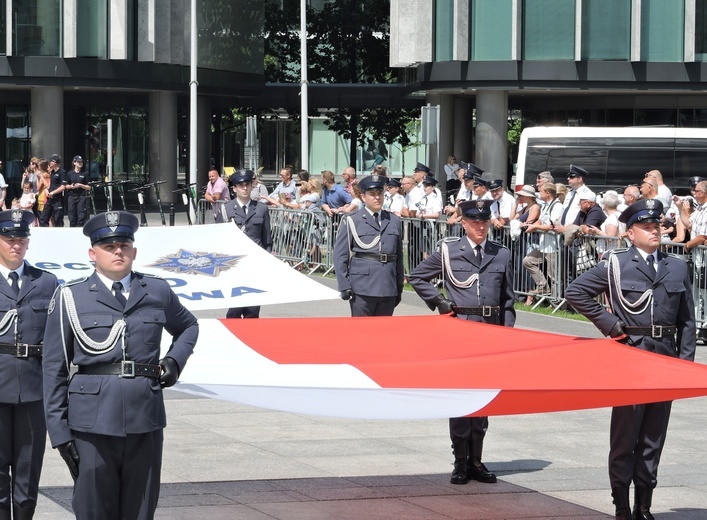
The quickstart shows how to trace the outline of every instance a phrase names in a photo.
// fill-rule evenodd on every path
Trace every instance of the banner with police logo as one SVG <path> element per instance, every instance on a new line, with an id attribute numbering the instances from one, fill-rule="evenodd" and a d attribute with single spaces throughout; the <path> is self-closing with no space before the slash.
<path id="1" fill-rule="evenodd" d="M 160 227 L 141 227 L 135 235 L 137 256 L 132 269 L 165 278 L 186 307 L 193 311 L 334 299 L 338 297 L 336 292 L 303 275 L 253 243 L 232 223 L 196 226 Z M 55 274 L 62 283 L 91 275 L 94 268 L 88 257 L 89 241 L 80 228 L 32 228 L 30 245 L 26 258 L 31 264 Z"/>

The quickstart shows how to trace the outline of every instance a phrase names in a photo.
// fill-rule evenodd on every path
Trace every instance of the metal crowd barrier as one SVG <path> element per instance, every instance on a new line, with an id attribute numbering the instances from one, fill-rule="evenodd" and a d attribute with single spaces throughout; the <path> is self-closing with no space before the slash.
<path id="1" fill-rule="evenodd" d="M 542 232 L 524 233 L 512 237 L 510 227 L 500 229 L 490 228 L 489 238 L 501 243 L 510 249 L 514 274 L 513 288 L 519 301 L 529 301 L 534 308 L 544 303 L 553 306 L 553 313 L 565 306 L 564 291 L 567 285 L 578 276 L 598 263 L 604 253 L 612 249 L 630 245 L 625 239 L 615 237 L 588 235 L 576 237 L 569 246 L 564 246 L 564 235 L 549 233 L 555 246 L 542 253 L 542 262 L 538 265 L 547 285 L 540 293 L 523 260 L 529 253 L 540 248 Z M 320 270 L 327 275 L 334 270 L 333 252 L 337 233 L 341 222 L 347 215 L 337 214 L 330 218 L 325 212 L 269 208 L 273 241 L 273 255 L 310 274 Z M 405 271 L 407 275 L 420 262 L 434 251 L 439 241 L 448 237 L 464 237 L 461 224 L 448 224 L 444 221 L 402 218 L 402 227 Z M 662 251 L 676 255 L 686 261 L 692 274 L 693 294 L 698 332 L 701 339 L 707 340 L 707 248 L 702 246 L 686 252 L 683 244 L 669 242 L 661 245 Z M 206 215 L 199 222 L 210 222 L 211 204 L 202 199 L 199 203 L 199 215 Z"/>
<path id="2" fill-rule="evenodd" d="M 197 201 L 196 218 L 196 224 L 200 225 L 203 224 L 211 224 L 217 222 L 222 222 L 221 215 L 220 205 L 224 204 L 229 201 L 216 201 L 215 204 L 219 205 L 218 217 L 214 217 L 214 212 L 212 207 L 212 203 L 202 198 Z"/>

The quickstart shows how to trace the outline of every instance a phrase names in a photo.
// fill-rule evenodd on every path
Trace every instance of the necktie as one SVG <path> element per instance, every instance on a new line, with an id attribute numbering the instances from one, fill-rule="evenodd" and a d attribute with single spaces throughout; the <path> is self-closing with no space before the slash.
<path id="1" fill-rule="evenodd" d="M 247 206 L 245 203 L 242 207 L 244 214 L 248 215 L 247 214 Z"/>
<path id="2" fill-rule="evenodd" d="M 13 291 L 16 297 L 17 295 L 18 297 L 20 288 L 19 287 L 19 276 L 17 272 L 13 271 L 9 274 L 10 283 L 9 284 Z"/>
<path id="3" fill-rule="evenodd" d="M 474 249 L 475 254 L 474 258 L 474 262 L 473 262 L 476 267 L 479 267 L 481 262 L 481 245 L 476 245 Z"/>
<path id="4" fill-rule="evenodd" d="M 121 282 L 115 282 L 111 285 L 114 292 L 116 300 L 118 301 L 123 308 L 126 306 L 127 301 L 125 297 L 122 292 L 123 286 Z"/>
<path id="5" fill-rule="evenodd" d="M 574 190 L 572 190 L 572 195 L 569 202 L 567 206 L 564 210 L 561 219 L 561 225 L 567 225 L 566 218 L 569 211 L 572 206 L 572 204 L 577 192 Z"/>
<path id="6" fill-rule="evenodd" d="M 372 214 L 374 215 L 373 216 L 377 226 L 380 226 L 379 218 L 379 214 L 376 212 Z"/>
<path id="7" fill-rule="evenodd" d="M 657 273 L 655 268 L 654 261 L 655 261 L 654 256 L 651 254 L 647 256 L 647 262 L 650 274 L 651 274 L 652 279 L 655 279 Z"/>

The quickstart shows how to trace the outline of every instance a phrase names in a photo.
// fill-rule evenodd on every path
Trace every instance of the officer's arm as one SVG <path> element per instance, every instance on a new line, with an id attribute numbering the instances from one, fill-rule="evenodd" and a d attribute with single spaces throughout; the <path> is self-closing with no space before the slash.
<path id="1" fill-rule="evenodd" d="M 619 319 L 616 315 L 609 312 L 595 299 L 598 295 L 608 290 L 608 282 L 606 260 L 603 260 L 596 266 L 574 280 L 567 288 L 564 295 L 569 304 L 577 311 L 589 319 L 605 336 L 609 336 Z"/>
<path id="2" fill-rule="evenodd" d="M 440 252 L 437 249 L 434 253 L 424 260 L 414 268 L 408 277 L 408 281 L 421 299 L 429 306 L 438 298 L 442 296 L 440 292 L 435 288 L 431 282 L 432 279 L 441 276 L 442 272 L 442 261 Z"/>
<path id="3" fill-rule="evenodd" d="M 64 319 L 62 336 L 62 325 L 63 313 L 59 303 L 59 289 L 56 290 L 51 302 L 43 342 L 43 359 L 42 363 L 43 375 L 43 390 L 46 422 L 51 444 L 55 447 L 73 440 L 73 436 L 68 424 L 68 397 L 69 373 L 64 352 L 64 345 L 66 345 L 66 354 L 69 360 L 73 360 L 73 334 L 68 319 Z"/>
<path id="4" fill-rule="evenodd" d="M 678 358 L 693 361 L 695 356 L 696 346 L 696 331 L 694 302 L 692 296 L 692 290 L 689 273 L 686 268 L 684 280 L 685 291 L 681 293 L 681 299 L 676 321 L 677 329 L 677 338 Z"/>
<path id="5" fill-rule="evenodd" d="M 507 249 L 508 252 L 506 266 L 501 291 L 500 303 L 502 315 L 502 320 L 501 325 L 509 327 L 514 327 L 516 318 L 516 314 L 514 305 L 515 299 L 515 293 L 513 287 L 513 265 L 510 253 Z"/>
<path id="6" fill-rule="evenodd" d="M 172 337 L 172 343 L 168 351 L 167 356 L 175 360 L 179 367 L 179 371 L 183 370 L 188 359 L 191 355 L 198 339 L 199 329 L 198 322 L 194 315 L 183 306 L 174 292 L 167 285 L 166 290 L 165 299 L 167 303 L 165 307 L 166 320 L 165 329 Z"/>
<path id="7" fill-rule="evenodd" d="M 338 231 L 335 242 L 334 251 L 334 265 L 338 288 L 340 292 L 351 289 L 351 285 L 349 277 L 350 256 L 350 242 L 348 230 L 348 219 L 344 218 L 341 222 Z"/>

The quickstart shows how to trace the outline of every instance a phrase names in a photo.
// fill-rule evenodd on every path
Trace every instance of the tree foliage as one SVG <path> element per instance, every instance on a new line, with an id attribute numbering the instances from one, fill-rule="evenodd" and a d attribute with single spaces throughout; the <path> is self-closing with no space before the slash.
<path id="1" fill-rule="evenodd" d="M 310 84 L 376 84 L 396 82 L 396 72 L 388 66 L 389 50 L 389 0 L 338 0 L 325 3 L 320 10 L 307 9 L 308 56 L 308 80 Z M 283 83 L 300 83 L 299 0 L 267 0 L 265 7 L 265 72 L 267 81 Z M 370 137 L 390 143 L 397 141 L 403 148 L 411 144 L 406 130 L 407 122 L 419 116 L 419 110 L 375 108 L 340 108 L 330 115 L 326 125 L 351 142 L 351 162 L 355 162 L 357 144 L 363 146 Z"/>

